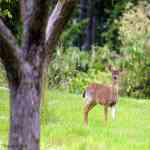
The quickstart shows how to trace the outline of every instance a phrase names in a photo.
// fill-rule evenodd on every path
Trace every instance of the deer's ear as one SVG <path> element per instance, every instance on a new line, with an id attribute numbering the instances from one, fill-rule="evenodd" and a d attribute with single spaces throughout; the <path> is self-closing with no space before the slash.
<path id="1" fill-rule="evenodd" d="M 112 65 L 108 65 L 108 70 L 111 71 L 112 71 Z"/>

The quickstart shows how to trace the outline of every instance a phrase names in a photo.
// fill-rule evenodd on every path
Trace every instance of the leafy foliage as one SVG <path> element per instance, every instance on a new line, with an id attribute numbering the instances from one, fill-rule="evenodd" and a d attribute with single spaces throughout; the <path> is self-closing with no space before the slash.
<path id="1" fill-rule="evenodd" d="M 93 47 L 91 52 L 90 53 L 84 52 L 86 51 L 81 51 L 77 48 L 71 48 L 65 49 L 61 48 L 57 48 L 54 58 L 50 66 L 49 67 L 48 75 L 49 79 L 48 78 L 49 86 L 52 87 L 63 87 L 67 88 L 70 92 L 81 93 L 88 84 L 92 82 L 108 83 L 110 80 L 109 74 L 105 73 L 105 70 L 109 61 L 111 64 L 111 56 L 110 52 L 107 47 Z"/>
<path id="2" fill-rule="evenodd" d="M 18 41 L 19 42 L 20 42 L 22 31 L 21 24 L 21 20 L 19 19 L 20 17 L 19 2 L 18 0 L 0 0 L 0 17 L 2 17 L 5 23 L 11 30 L 16 37 Z"/>
<path id="3" fill-rule="evenodd" d="M 54 58 L 49 67 L 48 74 L 48 81 L 50 86 L 53 87 L 57 85 L 58 86 L 63 85 L 63 86 L 67 85 L 71 78 L 75 77 L 81 68 L 80 69 L 81 65 L 83 69 L 85 69 L 88 62 L 88 54 L 84 52 L 81 52 L 78 48 L 74 48 L 72 47 L 65 50 L 62 48 L 57 48 L 56 52 L 54 56 Z"/>
<path id="4" fill-rule="evenodd" d="M 148 18 L 145 10 L 149 5 L 142 2 L 141 1 L 138 5 L 133 7 L 133 9 L 126 11 L 120 21 L 121 26 L 120 26 L 119 30 L 120 34 L 120 38 L 122 42 L 122 47 L 121 52 L 123 56 L 123 57 L 120 62 L 121 65 L 125 68 L 126 68 L 126 75 L 123 79 L 123 91 L 127 94 L 131 96 L 142 97 L 150 97 L 150 92 L 149 94 L 150 88 L 150 80 L 149 73 L 150 75 L 150 70 L 149 63 L 150 65 L 149 56 L 150 56 L 146 51 L 145 42 L 149 42 L 147 40 L 150 35 L 149 33 L 150 29 L 150 25 L 149 27 L 150 22 L 149 18 Z"/>
<path id="5" fill-rule="evenodd" d="M 69 27 L 64 31 L 66 32 L 63 32 L 61 36 L 60 41 L 61 46 L 66 47 L 72 46 L 75 39 L 78 38 L 87 25 L 88 21 L 86 18 L 85 20 L 83 20 L 79 22 L 73 21 L 71 25 L 69 25 Z"/>

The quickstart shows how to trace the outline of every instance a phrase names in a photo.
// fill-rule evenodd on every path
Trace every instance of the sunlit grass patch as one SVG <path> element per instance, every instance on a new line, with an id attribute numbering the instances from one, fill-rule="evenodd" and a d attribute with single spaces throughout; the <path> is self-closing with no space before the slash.
<path id="1" fill-rule="evenodd" d="M 46 92 L 46 98 L 42 105 L 41 114 L 41 150 L 121 150 L 149 150 L 150 148 L 150 104 L 149 100 L 138 100 L 130 98 L 120 98 L 119 103 L 117 107 L 117 114 L 115 122 L 111 118 L 110 112 L 107 126 L 104 121 L 103 107 L 97 105 L 89 114 L 89 126 L 85 127 L 83 124 L 83 98 L 79 95 L 70 94 L 64 91 L 54 90 Z M 9 96 L 7 91 L 0 91 L 0 142 L 1 146 L 6 145 L 8 141 L 9 115 L 9 102 L 8 100 Z M 7 148 L 3 146 L 3 150 Z"/>
<path id="2" fill-rule="evenodd" d="M 51 122 L 42 126 L 45 126 L 45 131 L 43 128 L 42 137 L 42 144 L 43 150 L 45 145 L 45 133 L 47 138 L 46 140 L 49 148 L 54 146 L 61 149 L 66 150 L 100 150 L 113 150 L 120 149 L 124 150 L 144 149 L 148 150 L 150 147 L 150 142 L 149 138 L 150 134 L 149 130 L 150 128 L 150 121 L 149 117 L 150 111 L 150 104 L 148 100 L 137 100 L 130 98 L 120 98 L 120 100 L 117 109 L 117 117 L 115 121 L 112 121 L 110 113 L 109 116 L 109 120 L 107 125 L 104 124 L 103 107 L 97 106 L 90 112 L 89 117 L 89 127 L 85 128 L 83 124 L 83 101 L 82 96 L 78 95 L 69 94 L 65 92 L 61 92 L 56 90 L 57 91 L 52 91 L 48 93 L 48 104 L 49 110 L 53 110 L 52 114 L 57 118 L 55 123 Z M 50 117 L 52 116 L 47 114 L 45 117 Z"/>

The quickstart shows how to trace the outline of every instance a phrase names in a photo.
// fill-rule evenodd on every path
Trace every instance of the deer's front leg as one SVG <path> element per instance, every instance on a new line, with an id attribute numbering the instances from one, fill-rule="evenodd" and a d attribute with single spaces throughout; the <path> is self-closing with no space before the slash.
<path id="1" fill-rule="evenodd" d="M 116 105 L 112 106 L 111 110 L 112 108 L 112 119 L 115 120 L 116 114 L 116 106 L 114 106 Z"/>
<path id="2" fill-rule="evenodd" d="M 84 109 L 84 123 L 86 127 L 88 124 L 88 114 L 91 109 L 96 105 L 92 103 L 88 104 L 85 104 Z"/>

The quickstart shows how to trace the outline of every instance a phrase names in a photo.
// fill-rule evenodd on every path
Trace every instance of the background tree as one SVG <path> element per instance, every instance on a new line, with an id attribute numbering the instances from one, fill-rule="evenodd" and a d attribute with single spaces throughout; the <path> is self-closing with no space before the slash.
<path id="1" fill-rule="evenodd" d="M 142 52 L 144 52 L 143 42 L 149 37 L 149 33 L 146 26 L 149 19 L 149 7 L 150 3 L 146 0 L 143 1 L 139 0 L 119 0 L 121 1 L 113 0 L 105 0 L 107 1 L 99 0 L 87 1 L 81 0 L 78 9 L 76 9 L 74 14 L 62 37 L 61 38 L 60 45 L 56 50 L 54 60 L 51 66 L 49 67 L 52 73 L 49 74 L 49 82 L 50 87 L 56 86 L 56 87 L 60 86 L 64 87 L 68 86 L 70 90 L 78 93 L 82 92 L 83 87 L 87 85 L 87 81 L 82 73 L 87 73 L 89 78 L 91 76 L 91 81 L 98 72 L 99 71 L 105 71 L 105 65 L 109 63 L 125 68 L 125 70 L 128 70 L 128 75 L 123 82 L 126 83 L 122 89 L 123 93 L 131 96 L 142 97 L 149 97 L 149 79 L 147 75 L 149 71 L 148 67 L 145 67 L 146 59 L 142 57 L 149 56 Z M 132 34 L 131 29 L 135 29 L 135 25 L 137 28 L 137 34 Z M 132 19 L 131 16 L 127 19 L 123 16 L 128 16 L 133 11 Z M 92 23 L 90 18 L 94 18 L 94 25 L 90 26 Z M 124 44 L 127 39 L 131 41 L 125 44 Z M 121 32 L 119 31 L 123 29 L 127 29 L 125 31 Z M 132 58 L 135 57 L 135 59 L 130 59 L 133 61 L 129 61 L 129 58 Z M 138 70 L 142 67 L 145 71 Z M 135 35 L 136 40 L 131 38 Z M 132 70 L 137 68 L 138 72 Z M 146 74 L 141 76 L 140 72 Z M 140 21 L 142 16 L 144 21 Z M 132 76 L 136 74 L 136 78 Z M 83 80 L 79 79 L 83 76 Z M 146 34 L 141 29 L 143 28 Z M 127 22 L 123 23 L 125 19 Z M 136 60 L 143 60 L 144 62 Z M 128 34 L 125 37 L 124 34 Z M 75 55 L 71 55 L 72 52 Z M 72 86 L 70 87 L 70 81 Z M 72 48 L 75 46 L 77 48 Z M 75 84 L 74 82 L 75 77 Z"/>
<path id="2" fill-rule="evenodd" d="M 10 92 L 10 104 L 11 109 L 9 141 L 9 149 L 14 150 L 22 149 L 33 150 L 39 150 L 40 130 L 40 121 L 39 112 L 40 104 L 41 100 L 42 78 L 44 74 L 44 68 L 48 66 L 47 62 L 50 62 L 51 55 L 54 48 L 59 38 L 60 34 L 63 30 L 66 24 L 75 5 L 76 0 L 63 0 L 58 1 L 50 17 L 48 17 L 49 7 L 49 0 L 21 0 L 20 5 L 23 27 L 23 35 L 21 39 L 21 46 L 18 45 L 16 40 L 12 33 L 5 25 L 1 17 L 0 22 L 0 57 L 6 71 Z"/>

